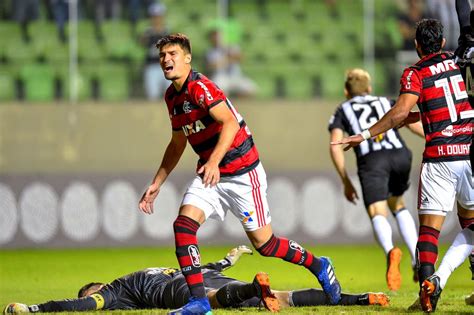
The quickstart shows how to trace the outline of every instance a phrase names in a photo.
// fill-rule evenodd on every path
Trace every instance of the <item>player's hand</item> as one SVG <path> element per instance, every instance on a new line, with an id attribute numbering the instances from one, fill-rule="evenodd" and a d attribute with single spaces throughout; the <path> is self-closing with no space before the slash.
<path id="1" fill-rule="evenodd" d="M 365 140 L 364 139 L 361 134 L 357 134 L 349 137 L 346 137 L 338 141 L 334 141 L 329 143 L 332 145 L 336 145 L 347 144 L 347 145 L 348 146 L 344 147 L 344 151 L 348 151 L 349 149 L 358 145 Z"/>
<path id="2" fill-rule="evenodd" d="M 141 198 L 139 202 L 139 209 L 145 213 L 147 214 L 151 214 L 154 212 L 153 205 L 154 201 L 158 194 L 160 190 L 160 185 L 156 183 L 152 183 L 144 193 Z"/>
<path id="3" fill-rule="evenodd" d="M 212 187 L 216 185 L 219 181 L 220 179 L 220 172 L 218 164 L 210 161 L 208 161 L 208 162 L 200 167 L 198 171 L 198 174 L 202 175 L 202 181 L 205 187 L 209 187 L 208 186 Z"/>
<path id="4" fill-rule="evenodd" d="M 251 249 L 245 245 L 241 245 L 239 246 L 234 248 L 229 251 L 224 258 L 226 260 L 231 264 L 229 265 L 222 270 L 225 270 L 235 265 L 242 255 L 246 254 L 251 255 L 253 255 L 253 253 L 252 249 Z"/>
<path id="5" fill-rule="evenodd" d="M 355 189 L 350 180 L 349 180 L 344 183 L 344 192 L 346 199 L 350 202 L 354 204 L 356 204 L 356 200 L 360 199 L 359 198 L 359 197 L 356 190 Z"/>

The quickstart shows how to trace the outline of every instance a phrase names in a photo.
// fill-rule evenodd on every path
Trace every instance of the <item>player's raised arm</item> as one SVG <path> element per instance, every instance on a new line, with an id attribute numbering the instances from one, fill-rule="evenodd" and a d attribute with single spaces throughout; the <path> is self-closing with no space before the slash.
<path id="1" fill-rule="evenodd" d="M 160 166 L 151 184 L 143 194 L 139 202 L 139 207 L 142 212 L 149 214 L 153 213 L 153 203 L 159 192 L 161 185 L 163 184 L 167 177 L 175 167 L 179 161 L 183 153 L 187 143 L 187 139 L 182 130 L 177 131 L 173 131 L 171 140 L 166 149 Z"/>
<path id="2" fill-rule="evenodd" d="M 228 107 L 225 102 L 221 102 L 209 109 L 209 112 L 213 119 L 223 126 L 219 136 L 219 139 L 208 161 L 198 169 L 198 173 L 203 175 L 203 182 L 205 186 L 214 186 L 220 181 L 220 175 L 219 164 L 231 146 L 238 131 L 239 131 L 240 127 L 234 115 Z"/>

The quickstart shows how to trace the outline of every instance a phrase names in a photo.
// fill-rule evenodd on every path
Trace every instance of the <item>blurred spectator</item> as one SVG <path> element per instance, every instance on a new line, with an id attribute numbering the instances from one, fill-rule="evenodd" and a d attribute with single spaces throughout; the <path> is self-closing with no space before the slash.
<path id="1" fill-rule="evenodd" d="M 39 0 L 16 0 L 12 2 L 13 19 L 20 23 L 22 31 L 23 40 L 27 42 L 31 40 L 28 30 L 28 24 L 32 21 L 38 19 L 39 15 Z"/>
<path id="2" fill-rule="evenodd" d="M 119 19 L 121 14 L 121 10 L 122 8 L 120 0 L 92 0 L 91 6 L 92 4 L 93 16 L 95 25 L 95 29 L 97 40 L 102 42 L 104 40 L 104 36 L 102 32 L 101 27 L 102 22 L 106 19 Z"/>
<path id="3" fill-rule="evenodd" d="M 426 12 L 428 17 L 433 18 L 440 20 L 444 27 L 444 36 L 446 40 L 446 44 L 444 50 L 454 51 L 458 45 L 457 40 L 460 33 L 456 10 L 452 0 L 426 0 Z"/>
<path id="4" fill-rule="evenodd" d="M 338 10 L 337 1 L 335 0 L 324 0 L 325 3 L 331 17 L 335 19 L 336 19 L 340 18 L 340 14 Z"/>
<path id="5" fill-rule="evenodd" d="M 145 16 L 141 13 L 143 8 L 148 8 L 153 4 L 154 0 L 126 0 L 128 3 L 128 8 L 129 18 L 131 25 L 132 30 L 132 34 L 136 35 L 136 25 L 141 16 Z M 147 11 L 145 15 L 149 13 Z"/>
<path id="6" fill-rule="evenodd" d="M 58 34 L 59 38 L 63 43 L 67 41 L 66 31 L 65 30 L 67 20 L 68 22 L 69 12 L 69 1 L 67 0 L 50 0 L 50 3 L 52 10 L 55 22 L 57 26 L 58 30 Z"/>
<path id="7" fill-rule="evenodd" d="M 405 68 L 415 63 L 419 60 L 415 49 L 415 45 L 414 41 L 416 29 L 416 23 L 424 17 L 424 0 L 404 0 L 399 2 L 401 9 L 397 17 L 398 21 L 398 25 L 401 37 L 401 45 L 396 54 L 397 67 L 394 76 L 398 78 Z"/>
<path id="8" fill-rule="evenodd" d="M 159 60 L 159 52 L 155 45 L 156 45 L 157 41 L 169 33 L 168 29 L 166 26 L 165 20 L 166 8 L 164 4 L 159 3 L 155 3 L 151 5 L 150 4 L 148 12 L 150 19 L 150 27 L 140 36 L 140 42 L 147 50 L 144 71 L 144 83 L 145 93 L 148 100 L 157 100 L 161 98 L 169 85 L 169 81 L 165 79 Z"/>
<path id="9" fill-rule="evenodd" d="M 402 8 L 402 9 L 398 16 L 398 21 L 400 33 L 402 37 L 402 46 L 399 48 L 402 50 L 413 51 L 415 46 L 414 42 L 415 34 L 415 26 L 417 22 L 423 18 L 423 2 L 419 0 L 406 0 L 406 6 Z"/>
<path id="10" fill-rule="evenodd" d="M 93 0 L 94 4 L 95 18 L 96 22 L 100 24 L 103 20 L 108 19 L 119 19 L 121 15 L 121 10 L 122 8 L 120 0 Z"/>
<path id="11" fill-rule="evenodd" d="M 256 84 L 242 73 L 240 64 L 241 60 L 241 54 L 240 49 L 237 45 L 231 46 L 225 46 L 222 42 L 222 34 L 218 29 L 214 29 L 209 32 L 208 37 L 211 44 L 209 49 L 206 53 L 205 59 L 206 69 L 206 74 L 208 74 L 210 79 L 216 83 L 220 88 L 230 95 L 239 96 L 253 96 L 256 91 Z"/>

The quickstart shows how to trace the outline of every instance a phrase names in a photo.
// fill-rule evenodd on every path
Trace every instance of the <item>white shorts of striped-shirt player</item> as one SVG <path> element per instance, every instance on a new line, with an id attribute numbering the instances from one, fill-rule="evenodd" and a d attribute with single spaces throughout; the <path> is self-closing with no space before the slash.
<path id="1" fill-rule="evenodd" d="M 456 201 L 464 208 L 470 210 L 474 210 L 474 188 L 472 180 L 472 173 L 470 161 L 466 160 L 456 161 L 430 163 L 422 163 L 420 175 L 418 198 L 418 208 L 420 214 L 429 214 L 446 215 L 446 213 L 452 211 Z"/>
<path id="2" fill-rule="evenodd" d="M 210 218 L 219 218 L 223 221 L 228 210 L 231 211 L 241 223 L 245 231 L 254 231 L 272 222 L 266 195 L 267 187 L 266 172 L 260 162 L 257 167 L 250 171 L 244 174 L 235 176 L 221 177 L 219 182 L 216 186 L 210 187 L 205 187 L 200 176 L 195 177 L 185 192 L 181 205 L 191 205 L 200 209 L 204 212 L 206 219 Z"/>

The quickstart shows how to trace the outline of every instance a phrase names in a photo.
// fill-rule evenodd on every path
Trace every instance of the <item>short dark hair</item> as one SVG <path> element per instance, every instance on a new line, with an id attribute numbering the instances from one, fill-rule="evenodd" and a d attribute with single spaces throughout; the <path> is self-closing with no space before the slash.
<path id="1" fill-rule="evenodd" d="M 422 54 L 426 55 L 438 52 L 442 49 L 443 33 L 444 28 L 440 21 L 436 19 L 423 19 L 416 24 L 416 42 L 420 45 Z"/>
<path id="2" fill-rule="evenodd" d="M 160 50 L 162 47 L 168 44 L 176 44 L 180 46 L 185 52 L 190 54 L 192 53 L 190 40 L 185 34 L 179 33 L 175 33 L 177 34 L 173 34 L 167 35 L 159 40 L 156 44 L 156 48 Z"/>
<path id="3" fill-rule="evenodd" d="M 104 284 L 102 283 L 96 282 L 93 282 L 89 283 L 80 288 L 80 290 L 78 292 L 78 298 L 80 298 L 84 297 L 87 290 L 94 286 L 99 286 Z"/>

